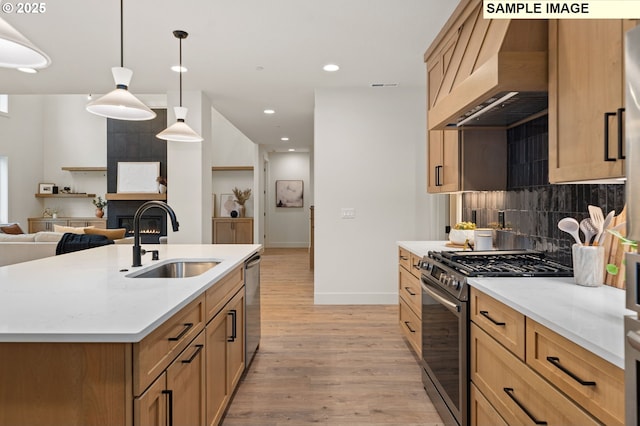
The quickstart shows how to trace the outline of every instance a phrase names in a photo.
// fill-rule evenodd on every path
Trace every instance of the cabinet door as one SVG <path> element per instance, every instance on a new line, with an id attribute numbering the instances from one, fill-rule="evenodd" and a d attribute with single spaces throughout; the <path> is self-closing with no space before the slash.
<path id="1" fill-rule="evenodd" d="M 235 243 L 240 244 L 253 244 L 253 224 L 251 220 L 239 220 L 234 222 L 235 228 Z"/>
<path id="2" fill-rule="evenodd" d="M 427 187 L 428 193 L 437 193 L 441 192 L 440 185 L 441 173 L 440 168 L 442 165 L 443 151 L 443 131 L 436 130 L 428 132 L 428 148 Z"/>
<path id="3" fill-rule="evenodd" d="M 623 80 L 624 76 L 623 55 L 624 28 L 629 24 L 621 20 L 550 20 L 549 25 L 549 175 L 551 183 L 592 179 L 611 178 L 624 176 L 624 162 L 619 158 L 622 154 L 618 148 L 618 134 L 624 130 L 619 129 L 615 114 L 624 104 Z M 609 138 L 608 150 L 605 150 L 605 138 Z M 610 130 L 605 136 L 605 120 Z M 605 118 L 605 113 L 614 113 L 609 117 Z M 606 162 L 605 157 L 612 159 Z"/>
<path id="4" fill-rule="evenodd" d="M 245 363 L 245 347 L 244 324 L 244 309 L 245 289 L 243 287 L 228 304 L 227 315 L 227 327 L 230 337 L 228 340 L 228 364 L 227 369 L 228 371 L 229 389 L 235 389 L 244 371 Z"/>
<path id="5" fill-rule="evenodd" d="M 210 426 L 217 425 L 222 417 L 231 392 L 228 386 L 229 381 L 227 377 L 227 337 L 228 339 L 226 310 L 223 309 L 220 313 L 213 318 L 207 325 L 205 330 L 206 338 L 206 386 L 207 390 L 206 395 L 206 423 Z"/>
<path id="6" fill-rule="evenodd" d="M 167 426 L 167 419 L 168 395 L 165 390 L 166 388 L 166 375 L 164 372 L 142 395 L 134 400 L 134 426 Z"/>
<path id="7" fill-rule="evenodd" d="M 204 333 L 200 333 L 169 367 L 166 372 L 167 382 L 167 391 L 171 393 L 172 405 L 169 412 L 170 420 L 168 424 L 201 426 L 205 425 L 205 339 Z"/>
<path id="8" fill-rule="evenodd" d="M 460 189 L 459 168 L 459 150 L 458 131 L 449 130 L 447 131 L 429 131 L 428 154 L 428 175 L 427 180 L 428 192 L 432 193 L 447 192 L 452 192 Z"/>
<path id="9" fill-rule="evenodd" d="M 29 225 L 29 233 L 34 233 L 44 231 L 54 231 L 54 225 L 68 226 L 67 220 L 63 219 L 52 219 L 45 218 L 41 219 L 28 219 Z"/>
<path id="10" fill-rule="evenodd" d="M 214 223 L 213 239 L 214 243 L 219 244 L 231 244 L 235 243 L 235 235 L 233 227 L 233 222 L 229 220 L 214 220 L 213 225 Z"/>

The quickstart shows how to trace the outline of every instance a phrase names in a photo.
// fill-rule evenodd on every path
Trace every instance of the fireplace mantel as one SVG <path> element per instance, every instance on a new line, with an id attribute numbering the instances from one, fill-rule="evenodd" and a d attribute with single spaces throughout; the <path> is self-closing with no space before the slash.
<path id="1" fill-rule="evenodd" d="M 167 197 L 166 193 L 160 194 L 162 193 L 107 193 L 105 197 L 108 200 L 134 201 L 140 201 L 155 200 L 166 201 Z"/>

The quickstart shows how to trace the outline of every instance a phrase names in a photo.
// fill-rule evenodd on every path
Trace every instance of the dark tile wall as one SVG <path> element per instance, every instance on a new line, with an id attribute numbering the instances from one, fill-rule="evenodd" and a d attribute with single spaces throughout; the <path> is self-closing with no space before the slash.
<path id="1" fill-rule="evenodd" d="M 611 210 L 615 210 L 617 214 L 621 212 L 625 202 L 624 195 L 625 185 L 586 184 L 552 185 L 548 183 L 548 136 L 547 115 L 507 131 L 508 147 L 508 182 L 506 191 L 472 192 L 463 194 L 463 220 L 470 221 L 475 210 L 476 222 L 480 227 L 497 226 L 499 211 L 504 211 L 506 230 L 498 231 L 496 241 L 499 248 L 528 248 L 547 252 L 549 256 L 566 265 L 571 265 L 571 247 L 574 238 L 556 228 L 558 221 L 565 217 L 574 217 L 579 221 L 589 216 L 587 206 L 591 204 L 602 207 L 605 214 Z"/>

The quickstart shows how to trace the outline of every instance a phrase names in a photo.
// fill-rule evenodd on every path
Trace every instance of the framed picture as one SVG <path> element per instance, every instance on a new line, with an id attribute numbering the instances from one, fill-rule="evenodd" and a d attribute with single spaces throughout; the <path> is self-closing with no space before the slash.
<path id="1" fill-rule="evenodd" d="M 52 183 L 39 183 L 39 187 L 38 192 L 40 194 L 53 194 L 53 187 L 56 185 Z"/>
<path id="2" fill-rule="evenodd" d="M 290 207 L 303 208 L 303 180 L 276 180 L 276 207 Z"/>
<path id="3" fill-rule="evenodd" d="M 236 201 L 234 194 L 220 194 L 220 212 L 219 217 L 232 217 L 232 211 L 238 211 L 239 206 Z"/>
<path id="4" fill-rule="evenodd" d="M 158 183 L 156 179 L 160 176 L 160 162 L 118 162 L 117 181 L 117 193 L 159 193 L 159 188 Z"/>

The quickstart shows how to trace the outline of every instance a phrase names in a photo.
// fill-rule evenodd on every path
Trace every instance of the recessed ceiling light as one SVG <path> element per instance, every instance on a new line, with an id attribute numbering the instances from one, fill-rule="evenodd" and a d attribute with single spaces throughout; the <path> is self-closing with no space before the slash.
<path id="1" fill-rule="evenodd" d="M 21 68 L 16 68 L 20 71 L 26 73 L 33 74 L 37 73 L 37 70 L 33 68 L 23 67 L 19 67 Z"/>
<path id="2" fill-rule="evenodd" d="M 292 148 L 291 148 L 287 150 L 290 152 L 294 152 L 296 150 Z"/>
<path id="3" fill-rule="evenodd" d="M 274 114 L 275 112 L 275 110 L 271 109 L 266 109 L 262 112 L 264 112 L 264 114 Z"/>
<path id="4" fill-rule="evenodd" d="M 289 141 L 289 137 L 282 137 L 281 140 L 284 141 Z"/>
<path id="5" fill-rule="evenodd" d="M 173 65 L 172 67 L 171 65 L 171 70 L 175 72 L 187 72 L 188 70 L 186 67 L 178 65 Z"/>
<path id="6" fill-rule="evenodd" d="M 324 66 L 323 69 L 324 70 L 328 72 L 334 72 L 339 70 L 340 68 L 338 65 L 334 64 L 328 64 Z"/>

